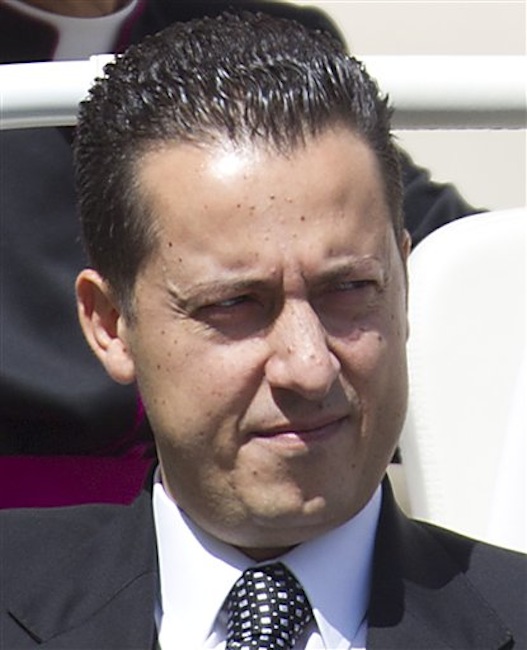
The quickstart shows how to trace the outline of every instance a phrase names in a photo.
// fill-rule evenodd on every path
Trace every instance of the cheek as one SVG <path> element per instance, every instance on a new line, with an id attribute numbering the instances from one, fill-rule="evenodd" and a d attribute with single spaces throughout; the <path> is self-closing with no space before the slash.
<path id="1" fill-rule="evenodd" d="M 171 334 L 160 329 L 158 334 L 151 337 L 149 345 L 136 346 L 134 350 L 136 358 L 138 386 L 153 427 L 157 431 L 171 431 L 173 436 L 178 430 L 197 429 L 204 433 L 227 426 L 235 426 L 234 421 L 242 416 L 258 388 L 261 375 L 260 355 L 257 346 L 239 343 L 230 345 L 217 345 L 205 340 L 196 341 L 195 337 Z"/>
<path id="2" fill-rule="evenodd" d="M 383 434 L 388 442 L 397 438 L 402 427 L 406 409 L 407 395 L 406 332 L 406 320 L 403 313 L 397 311 L 389 318 L 385 330 L 372 333 L 374 341 L 365 357 L 369 373 L 364 379 L 363 390 L 363 403 L 367 412 L 367 426 L 373 430 L 379 430 L 379 435 Z"/>
<path id="3" fill-rule="evenodd" d="M 390 354 L 392 349 L 390 333 L 383 328 L 370 323 L 344 340 L 340 340 L 336 348 L 345 373 L 360 378 L 365 381 L 373 381 L 378 373 L 385 367 L 387 358 Z"/>
<path id="4" fill-rule="evenodd" d="M 386 405 L 386 412 L 393 412 L 392 406 L 397 410 L 404 410 L 407 386 L 406 371 L 406 320 L 403 313 L 397 310 L 385 314 L 377 320 L 372 319 L 368 326 L 364 327 L 359 336 L 339 342 L 340 347 L 337 351 L 343 370 L 343 374 L 362 404 L 371 413 L 377 411 L 376 404 L 381 402 Z"/>

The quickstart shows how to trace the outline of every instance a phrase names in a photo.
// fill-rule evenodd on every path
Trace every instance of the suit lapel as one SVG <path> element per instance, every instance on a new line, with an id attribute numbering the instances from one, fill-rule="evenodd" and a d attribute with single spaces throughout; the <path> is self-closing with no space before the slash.
<path id="1" fill-rule="evenodd" d="M 382 509 L 375 552 L 374 573 L 368 618 L 368 649 L 405 650 L 472 648 L 480 650 L 494 650 L 506 647 L 511 641 L 510 635 L 497 615 L 474 589 L 465 574 L 470 562 L 471 545 L 467 545 L 463 556 L 453 559 L 430 528 L 409 520 L 396 506 L 389 484 L 385 483 Z"/>
<path id="2" fill-rule="evenodd" d="M 155 539 L 150 494 L 144 491 L 136 502 L 130 506 L 116 509 L 116 514 L 108 519 L 94 537 L 82 541 L 77 548 L 69 550 L 61 555 L 58 550 L 54 563 L 33 576 L 34 589 L 28 594 L 26 584 L 24 590 L 17 594 L 9 606 L 11 616 L 44 648 L 104 649 L 109 648 L 151 650 L 155 641 L 154 607 L 158 590 L 158 578 Z"/>

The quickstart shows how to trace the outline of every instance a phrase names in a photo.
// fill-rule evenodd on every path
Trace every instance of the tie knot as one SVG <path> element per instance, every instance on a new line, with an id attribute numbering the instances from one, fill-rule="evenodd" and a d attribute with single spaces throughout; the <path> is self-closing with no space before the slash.
<path id="1" fill-rule="evenodd" d="M 234 585 L 226 601 L 228 617 L 226 650 L 290 650 L 304 630 L 312 618 L 312 610 L 306 595 L 298 581 L 282 563 L 274 563 L 246 570 Z"/>

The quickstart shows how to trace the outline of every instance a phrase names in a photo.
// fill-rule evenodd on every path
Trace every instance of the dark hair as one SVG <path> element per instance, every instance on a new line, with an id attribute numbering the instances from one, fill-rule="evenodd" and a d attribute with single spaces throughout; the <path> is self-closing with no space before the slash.
<path id="1" fill-rule="evenodd" d="M 401 185 L 398 158 L 390 133 L 390 108 L 361 63 L 348 55 L 342 42 L 328 32 L 309 29 L 297 22 L 258 13 L 243 12 L 239 14 L 224 13 L 217 17 L 176 23 L 128 50 L 105 68 L 105 76 L 94 85 L 87 100 L 81 103 L 76 142 L 76 170 L 80 212 L 86 247 L 92 264 L 109 283 L 127 316 L 131 317 L 134 284 L 138 273 L 156 247 L 153 219 L 141 197 L 136 178 L 136 163 L 145 152 L 169 142 L 211 143 L 226 136 L 235 142 L 257 141 L 281 153 L 302 145 L 306 140 L 337 124 L 343 124 L 362 136 L 377 155 L 396 234 L 402 231 Z"/>

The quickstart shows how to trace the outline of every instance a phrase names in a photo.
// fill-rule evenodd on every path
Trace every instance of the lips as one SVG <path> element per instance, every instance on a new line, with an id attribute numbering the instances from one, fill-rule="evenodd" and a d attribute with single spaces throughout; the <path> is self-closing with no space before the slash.
<path id="1" fill-rule="evenodd" d="M 253 437 L 268 439 L 301 440 L 306 441 L 322 439 L 336 433 L 348 416 L 336 416 L 319 421 L 301 422 L 295 422 L 287 423 L 260 431 L 254 433 Z"/>

